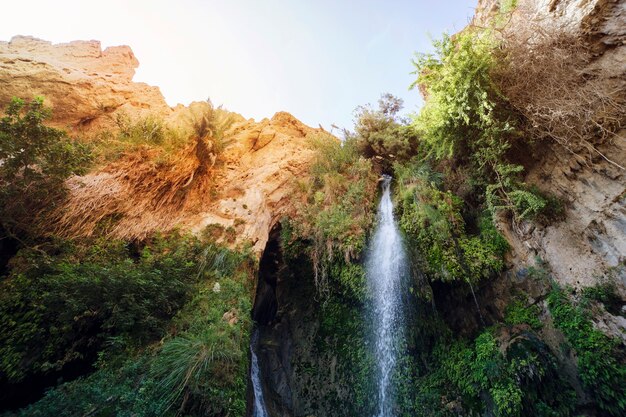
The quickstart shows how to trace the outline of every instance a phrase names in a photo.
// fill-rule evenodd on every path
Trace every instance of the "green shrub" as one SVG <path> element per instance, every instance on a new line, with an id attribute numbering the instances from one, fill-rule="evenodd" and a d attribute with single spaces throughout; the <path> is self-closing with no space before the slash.
<path id="1" fill-rule="evenodd" d="M 472 283 L 499 273 L 504 267 L 503 257 L 508 249 L 508 245 L 502 236 L 498 233 L 489 217 L 483 215 L 479 220 L 478 234 L 468 234 L 462 213 L 463 201 L 450 192 L 444 192 L 439 189 L 439 177 L 422 164 L 411 163 L 402 165 L 398 164 L 394 166 L 398 179 L 399 211 L 400 215 L 399 220 L 400 227 L 417 246 L 417 251 L 423 262 L 422 268 L 431 278 L 445 281 L 466 280 Z"/>
<path id="2" fill-rule="evenodd" d="M 414 126 L 420 134 L 422 143 L 432 155 L 439 159 L 456 156 L 461 157 L 480 151 L 486 151 L 490 147 L 501 147 L 493 150 L 500 156 L 506 144 L 501 141 L 501 136 L 512 129 L 508 123 L 499 119 L 494 113 L 496 106 L 494 96 L 498 93 L 488 73 L 495 63 L 492 52 L 497 44 L 488 32 L 467 31 L 453 37 L 444 34 L 442 40 L 434 41 L 435 53 L 418 55 L 414 63 L 418 77 L 412 86 L 420 86 L 424 91 L 427 99 L 420 113 L 414 120 Z"/>
<path id="3" fill-rule="evenodd" d="M 330 266 L 329 276 L 338 284 L 339 289 L 335 290 L 347 298 L 355 299 L 362 302 L 366 300 L 368 296 L 366 277 L 366 273 L 363 266 L 357 263 L 352 263 L 346 264 L 342 262 L 336 262 Z"/>
<path id="4" fill-rule="evenodd" d="M 389 169 L 391 161 L 406 161 L 416 154 L 418 141 L 414 130 L 409 127 L 404 120 L 397 116 L 403 105 L 402 100 L 389 94 L 383 94 L 378 102 L 378 109 L 372 109 L 370 105 L 360 106 L 356 109 L 355 132 L 349 136 L 350 140 L 354 140 L 359 153 L 367 158 L 376 158 L 383 161 L 383 169 Z"/>
<path id="5" fill-rule="evenodd" d="M 89 148 L 83 144 L 69 139 L 63 131 L 45 126 L 44 122 L 51 117 L 51 110 L 43 105 L 43 98 L 37 97 L 28 104 L 17 98 L 13 98 L 0 121 L 0 203 L 0 225 L 4 231 L 20 239 L 33 234 L 38 223 L 37 215 L 42 211 L 51 210 L 60 203 L 66 192 L 64 181 L 72 175 L 84 173 L 91 159 Z"/>
<path id="6" fill-rule="evenodd" d="M 131 118 L 128 114 L 122 113 L 117 114 L 115 121 L 116 129 L 112 131 L 102 131 L 93 140 L 95 147 L 95 154 L 99 156 L 102 162 L 109 162 L 117 160 L 125 153 L 135 151 L 143 146 L 156 150 L 156 162 L 167 162 L 169 158 L 174 157 L 186 147 L 193 144 L 193 140 L 206 140 L 210 151 L 219 156 L 229 143 L 224 134 L 237 120 L 238 116 L 219 107 L 215 109 L 209 102 L 207 107 L 198 107 L 200 111 L 195 110 L 185 120 L 189 125 L 174 127 L 167 124 L 165 120 L 156 115 L 149 115 L 137 118 Z"/>
<path id="7" fill-rule="evenodd" d="M 441 41 L 434 41 L 435 53 L 418 55 L 414 62 L 418 77 L 412 86 L 419 86 L 425 93 L 426 101 L 420 112 L 413 120 L 413 126 L 419 134 L 423 146 L 428 155 L 438 160 L 453 159 L 457 164 L 469 166 L 474 181 L 484 189 L 487 206 L 493 213 L 502 210 L 512 212 L 517 219 L 532 218 L 542 211 L 546 204 L 545 199 L 521 182 L 520 177 L 524 167 L 509 162 L 507 155 L 512 143 L 521 135 L 515 126 L 515 116 L 507 110 L 506 101 L 493 81 L 491 74 L 498 64 L 494 53 L 499 45 L 491 30 L 469 29 L 458 34 L 453 38 L 445 34 Z"/>
<path id="8" fill-rule="evenodd" d="M 353 140 L 347 140 L 343 143 L 328 134 L 310 136 L 310 142 L 317 154 L 310 169 L 310 181 L 302 186 L 306 195 L 307 202 L 299 206 L 297 215 L 293 219 L 290 240 L 283 240 L 283 245 L 288 245 L 295 239 L 303 239 L 311 242 L 310 253 L 314 266 L 316 284 L 320 293 L 328 293 L 329 268 L 336 261 L 348 263 L 358 258 L 365 247 L 366 233 L 373 221 L 373 197 L 376 183 L 370 161 L 360 156 Z"/>
<path id="9" fill-rule="evenodd" d="M 11 382 L 19 382 L 25 377 L 60 369 L 73 361 L 86 359 L 84 355 L 101 349 L 105 343 L 122 348 L 142 345 L 163 336 L 165 325 L 190 297 L 194 285 L 197 281 L 200 250 L 199 242 L 185 236 L 175 236 L 166 239 L 158 237 L 142 250 L 138 258 L 134 260 L 124 242 L 100 240 L 82 248 L 67 242 L 56 247 L 57 254 L 53 257 L 24 249 L 13 261 L 16 265 L 11 274 L 0 283 L 0 322 L 4 330 L 0 336 L 0 375 Z"/>
<path id="10" fill-rule="evenodd" d="M 90 375 L 62 385 L 48 391 L 42 399 L 20 410 L 3 414 L 4 417 L 45 417 L 49 416 L 70 417 L 91 415 L 99 417 L 113 416 L 124 417 L 143 417 L 174 416 L 175 412 L 167 412 L 164 400 L 155 394 L 158 383 L 146 375 L 149 365 L 150 355 L 136 357 L 126 359 L 119 368 L 113 369 L 109 367 L 98 370 Z"/>
<path id="11" fill-rule="evenodd" d="M 619 340 L 608 336 L 594 328 L 589 316 L 581 307 L 573 305 L 563 289 L 555 287 L 548 296 L 548 305 L 556 326 L 563 332 L 568 341 L 575 350 L 578 361 L 578 372 L 586 390 L 588 390 L 600 409 L 609 416 L 620 416 L 626 414 L 626 365 L 625 356 Z"/>
<path id="12" fill-rule="evenodd" d="M 525 324 L 529 325 L 532 329 L 537 330 L 542 329 L 542 324 L 539 318 L 541 312 L 539 307 L 536 305 L 527 306 L 521 299 L 515 299 L 506 307 L 504 322 L 510 326 Z"/>
<path id="13" fill-rule="evenodd" d="M 614 315 L 618 315 L 623 314 L 621 308 L 624 303 L 623 302 L 617 291 L 617 285 L 612 277 L 606 277 L 597 284 L 593 286 L 583 288 L 582 292 L 583 300 L 588 301 L 592 300 L 603 304 L 607 311 Z"/>
<path id="14" fill-rule="evenodd" d="M 28 271 L 20 274 L 46 282 L 47 296 L 32 302 L 40 305 L 39 310 L 23 301 L 24 316 L 5 316 L 6 310 L 17 305 L 3 306 L 1 320 L 15 320 L 15 329 L 9 338 L 2 340 L 3 370 L 8 369 L 13 380 L 45 371 L 44 360 L 50 365 L 63 366 L 62 360 L 80 355 L 87 341 L 99 349 L 98 370 L 92 374 L 49 390 L 43 399 L 11 415 L 26 416 L 64 415 L 131 416 L 191 415 L 206 416 L 243 415 L 245 411 L 253 261 L 248 251 L 237 252 L 187 236 L 175 235 L 167 238 L 152 238 L 140 252 L 138 259 L 130 260 L 128 248 L 121 242 L 103 243 L 66 249 L 54 259 L 47 259 L 49 272 Z M 18 369 L 14 362 L 20 360 L 17 354 L 37 359 L 26 367 Z M 12 299 L 22 299 L 23 287 L 11 287 Z M 45 334 L 47 328 L 59 328 L 58 334 Z M 84 323 L 84 315 L 100 324 Z M 59 273 L 57 265 L 70 265 Z M 43 291 L 38 282 L 32 291 Z M 86 276 L 78 282 L 78 270 Z M 51 285 L 52 278 L 64 284 Z M 51 359 L 64 358 L 53 365 Z M 43 268 L 42 262 L 32 268 Z M 18 320 L 32 319 L 28 324 Z M 33 337 L 31 330 L 41 337 Z"/>
<path id="15" fill-rule="evenodd" d="M 495 336 L 494 329 L 488 329 L 479 335 L 472 344 L 462 341 L 441 340 L 434 352 L 435 371 L 426 377 L 436 392 L 446 394 L 447 398 L 458 396 L 468 414 L 477 413 L 483 414 L 492 408 L 495 416 L 523 416 L 527 415 L 550 416 L 570 416 L 573 410 L 575 394 L 571 387 L 561 378 L 554 358 L 547 347 L 531 334 L 515 338 L 504 353 Z M 493 402 L 486 400 L 487 395 Z"/>

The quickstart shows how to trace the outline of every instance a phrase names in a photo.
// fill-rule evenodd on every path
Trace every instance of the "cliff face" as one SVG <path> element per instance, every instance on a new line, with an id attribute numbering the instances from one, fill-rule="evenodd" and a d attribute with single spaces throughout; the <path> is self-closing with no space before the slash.
<path id="1" fill-rule="evenodd" d="M 75 41 L 63 44 L 55 44 L 31 37 L 17 36 L 6 42 L 0 42 L 0 105 L 5 106 L 13 96 L 28 98 L 38 95 L 45 96 L 47 105 L 52 107 L 54 114 L 53 122 L 56 126 L 72 130 L 92 129 L 112 125 L 116 115 L 123 111 L 135 115 L 151 112 L 166 115 L 172 112 L 158 88 L 142 83 L 136 83 L 131 80 L 139 63 L 129 46 L 108 47 L 103 52 L 99 41 Z"/>
<path id="2" fill-rule="evenodd" d="M 257 253 L 263 250 L 270 230 L 279 218 L 292 210 L 295 179 L 305 174 L 313 154 L 305 137 L 318 131 L 303 124 L 288 113 L 278 113 L 272 118 L 256 122 L 220 109 L 219 115 L 232 121 L 222 134 L 219 159 L 210 148 L 215 144 L 202 144 L 200 140 L 184 154 L 175 157 L 176 162 L 165 166 L 151 160 L 151 154 L 147 151 L 97 169 L 85 176 L 71 179 L 69 183 L 71 192 L 69 203 L 61 215 L 61 228 L 67 228 L 70 235 L 90 234 L 101 220 L 108 218 L 121 218 L 111 230 L 110 235 L 125 238 L 143 237 L 155 230 L 168 230 L 180 225 L 198 232 L 210 226 L 217 237 L 235 243 L 252 242 Z M 9 42 L 0 42 L 0 106 L 4 108 L 14 95 L 27 100 L 41 94 L 53 111 L 52 125 L 65 129 L 72 135 L 88 139 L 106 131 L 113 132 L 119 127 L 115 121 L 121 116 L 135 121 L 150 116 L 162 120 L 168 128 L 176 129 L 191 138 L 195 124 L 211 109 L 208 103 L 193 103 L 189 106 L 169 107 L 157 87 L 132 81 L 138 61 L 128 46 L 109 47 L 103 51 L 98 41 L 76 41 L 65 44 L 55 44 L 30 37 L 16 36 Z M 169 207 L 145 189 L 146 182 L 153 180 L 160 189 L 181 187 L 170 190 L 177 198 L 195 188 L 192 197 L 185 196 L 178 205 Z M 191 169 L 189 174 L 174 181 L 169 177 L 184 169 Z M 210 187 L 195 186 L 202 182 L 210 182 Z M 144 197 L 137 198 L 145 190 Z"/>
<path id="3" fill-rule="evenodd" d="M 537 255 L 549 263 L 558 282 L 576 287 L 594 285 L 599 277 L 612 270 L 626 285 L 626 271 L 624 267 L 626 246 L 626 130 L 618 128 L 617 133 L 606 136 L 600 130 L 596 138 L 587 138 L 588 143 L 574 143 L 574 137 L 567 148 L 548 141 L 542 144 L 537 155 L 526 164 L 526 182 L 538 186 L 543 192 L 556 196 L 565 203 L 565 215 L 563 220 L 545 227 L 526 223 L 515 234 L 505 222 L 501 223 L 513 248 L 513 264 L 520 265 L 530 264 Z M 610 87 L 617 94 L 614 99 L 626 103 L 626 2 L 615 0 L 520 0 L 510 17 L 505 36 L 523 36 L 524 28 L 532 24 L 536 30 L 576 38 L 590 53 L 583 65 L 572 65 L 571 71 L 580 71 L 581 76 Z M 499 9 L 502 2 L 491 0 L 479 0 L 473 24 L 485 26 Z M 615 123 L 623 128 L 626 121 L 623 114 Z M 536 41 L 539 34 L 528 35 L 528 42 Z M 561 108 L 565 113 L 571 109 Z"/>

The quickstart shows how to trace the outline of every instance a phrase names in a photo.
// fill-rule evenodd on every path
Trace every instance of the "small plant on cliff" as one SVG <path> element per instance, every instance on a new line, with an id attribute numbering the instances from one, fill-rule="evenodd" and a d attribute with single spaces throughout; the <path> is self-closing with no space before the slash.
<path id="1" fill-rule="evenodd" d="M 35 228 L 38 212 L 50 210 L 60 203 L 65 194 L 65 180 L 71 175 L 84 173 L 85 169 L 91 158 L 88 148 L 84 145 L 69 139 L 63 131 L 45 126 L 44 122 L 51 117 L 51 110 L 43 105 L 43 98 L 37 97 L 27 104 L 22 99 L 14 98 L 5 110 L 5 116 L 0 119 L 0 224 L 5 232 L 14 236 L 32 233 Z"/>

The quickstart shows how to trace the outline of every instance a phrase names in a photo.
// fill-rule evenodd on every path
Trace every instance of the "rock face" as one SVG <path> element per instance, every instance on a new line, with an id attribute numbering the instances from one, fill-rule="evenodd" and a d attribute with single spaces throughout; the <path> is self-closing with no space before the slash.
<path id="1" fill-rule="evenodd" d="M 594 143 L 595 151 L 589 146 L 575 146 L 568 150 L 554 143 L 542 145 L 540 156 L 527 167 L 526 182 L 537 186 L 544 192 L 555 196 L 565 202 L 565 219 L 545 227 L 525 224 L 514 234 L 505 222 L 501 224 L 513 249 L 515 265 L 528 265 L 537 256 L 550 264 L 555 279 L 562 284 L 580 288 L 597 283 L 598 277 L 610 273 L 619 276 L 626 285 L 626 271 L 624 267 L 626 252 L 626 143 L 626 130 L 622 129 L 607 139 L 597 138 Z M 603 80 L 613 86 L 615 91 L 622 91 L 618 99 L 626 103 L 626 2 L 615 0 L 519 0 L 508 25 L 528 25 L 529 20 L 551 32 L 563 32 L 581 40 L 593 53 L 583 73 Z M 500 8 L 501 0 L 479 0 L 473 24 L 485 25 Z M 622 115 L 619 125 L 623 127 L 626 122 L 626 116 Z"/>
<path id="2" fill-rule="evenodd" d="M 102 51 L 99 41 L 75 41 L 64 44 L 55 44 L 30 37 L 16 36 L 9 42 L 0 42 L 0 106 L 4 107 L 15 96 L 26 99 L 42 94 L 53 111 L 51 124 L 87 138 L 104 130 L 116 130 L 116 117 L 122 115 L 133 120 L 148 116 L 159 117 L 168 127 L 191 133 L 194 124 L 210 108 L 206 102 L 193 103 L 189 106 L 168 107 L 158 87 L 132 81 L 138 61 L 128 46 L 109 47 Z M 252 242 L 257 253 L 263 251 L 270 230 L 280 217 L 293 210 L 293 193 L 298 177 L 305 175 L 313 154 L 305 137 L 320 131 L 304 125 L 288 113 L 279 112 L 273 118 L 260 121 L 248 120 L 236 114 L 219 110 L 235 122 L 223 133 L 219 162 L 210 173 L 214 187 L 194 210 L 179 210 L 166 216 L 159 212 L 150 210 L 133 213 L 121 222 L 112 234 L 117 237 L 135 238 L 154 230 L 167 230 L 180 225 L 198 232 L 209 226 L 230 232 L 230 243 Z M 124 183 L 126 175 L 109 166 L 70 181 L 72 196 L 69 204 L 78 207 L 92 201 L 90 212 L 100 205 L 111 214 L 124 213 L 124 207 L 133 193 Z M 75 218 L 69 218 L 69 223 L 82 221 L 85 214 L 77 210 Z M 134 160 L 145 164 L 147 155 Z"/>
<path id="3" fill-rule="evenodd" d="M 108 47 L 103 52 L 99 41 L 75 41 L 63 44 L 55 44 L 31 37 L 17 36 L 7 42 L 0 42 L 0 106 L 4 107 L 14 96 L 26 99 L 39 95 L 44 96 L 47 104 L 53 108 L 53 125 L 71 130 L 97 129 L 112 125 L 117 114 L 124 112 L 135 116 L 140 114 L 155 113 L 166 117 L 173 111 L 166 103 L 159 89 L 143 83 L 132 82 L 135 70 L 140 65 L 129 46 Z"/>
<path id="4" fill-rule="evenodd" d="M 198 231 L 213 224 L 235 228 L 239 241 L 251 241 L 257 254 L 264 250 L 271 229 L 282 217 L 293 213 L 297 179 L 307 175 L 308 168 L 315 152 L 308 146 L 307 135 L 316 133 L 319 129 L 313 129 L 304 125 L 288 113 L 281 112 L 268 119 L 257 122 L 250 120 L 235 124 L 228 133 L 227 141 L 233 142 L 226 149 L 224 155 L 225 167 L 217 172 L 216 182 L 219 186 L 219 198 L 188 222 Z"/>

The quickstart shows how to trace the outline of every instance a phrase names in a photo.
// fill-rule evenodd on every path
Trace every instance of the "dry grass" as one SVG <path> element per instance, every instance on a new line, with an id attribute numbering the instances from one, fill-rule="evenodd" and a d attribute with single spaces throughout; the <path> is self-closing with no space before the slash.
<path id="1" fill-rule="evenodd" d="M 67 203 L 53 214 L 52 219 L 47 219 L 53 226 L 51 232 L 63 236 L 72 237 L 102 234 L 129 239 L 142 239 L 155 230 L 171 230 L 185 217 L 196 212 L 202 207 L 210 203 L 219 156 L 224 147 L 223 130 L 229 126 L 216 126 L 209 116 L 196 120 L 193 136 L 188 139 L 183 147 L 176 152 L 156 146 L 142 145 L 124 154 L 120 159 L 107 165 L 99 171 L 83 177 L 76 177 L 69 181 L 70 197 Z"/>
<path id="2" fill-rule="evenodd" d="M 610 143 L 616 138 L 615 133 L 626 124 L 626 87 L 624 79 L 614 78 L 591 65 L 593 57 L 590 47 L 580 35 L 574 35 L 567 28 L 559 26 L 552 20 L 528 19 L 528 16 L 539 16 L 534 11 L 517 8 L 509 23 L 499 32 L 502 38 L 502 46 L 499 59 L 504 63 L 494 75 L 494 79 L 512 107 L 523 116 L 522 130 L 533 140 L 551 139 L 573 153 L 584 163 L 588 164 L 599 156 L 620 168 L 625 169 L 617 161 L 613 161 L 597 149 L 599 145 Z"/>

